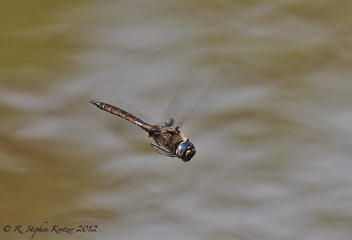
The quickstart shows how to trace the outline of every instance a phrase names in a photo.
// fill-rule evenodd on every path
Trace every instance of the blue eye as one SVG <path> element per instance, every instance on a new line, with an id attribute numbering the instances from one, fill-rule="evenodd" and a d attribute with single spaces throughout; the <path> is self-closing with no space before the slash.
<path id="1" fill-rule="evenodd" d="M 196 151 L 194 146 L 191 142 L 187 141 L 188 142 L 182 142 L 177 146 L 176 153 L 177 157 L 181 159 L 186 162 L 188 161 L 195 155 Z"/>

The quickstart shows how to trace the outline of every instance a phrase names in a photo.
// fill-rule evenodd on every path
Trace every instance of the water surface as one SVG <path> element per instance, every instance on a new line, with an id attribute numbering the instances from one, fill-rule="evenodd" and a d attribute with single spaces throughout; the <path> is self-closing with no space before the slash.
<path id="1" fill-rule="evenodd" d="M 55 3 L 36 1 L 29 3 L 2 3 L 2 41 L 0 94 L 1 108 L 0 148 L 1 160 L 1 239 L 30 238 L 32 233 L 13 232 L 16 225 L 52 228 L 54 224 L 62 227 L 97 226 L 97 232 L 54 233 L 36 232 L 34 239 L 202 239 L 352 239 L 352 189 L 351 160 L 352 82 L 350 38 L 351 4 L 341 1 L 284 1 L 248 2 L 216 1 L 161 2 L 151 1 L 75 1 Z M 117 97 L 158 120 L 182 80 L 190 70 L 209 80 L 216 76 L 205 105 L 181 128 L 197 147 L 197 155 L 188 163 L 157 154 L 148 144 L 131 145 L 108 131 L 82 107 L 82 100 L 97 93 Z M 4 226 L 9 225 L 12 230 L 4 233 Z M 227 70 L 218 75 L 219 66 Z"/>

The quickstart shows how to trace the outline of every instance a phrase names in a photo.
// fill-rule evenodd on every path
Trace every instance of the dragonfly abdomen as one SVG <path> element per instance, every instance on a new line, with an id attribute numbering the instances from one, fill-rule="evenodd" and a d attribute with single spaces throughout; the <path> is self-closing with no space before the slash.
<path id="1" fill-rule="evenodd" d="M 135 124 L 140 127 L 144 130 L 148 132 L 150 131 L 151 127 L 151 125 L 145 122 L 139 118 L 128 112 L 120 108 L 103 102 L 99 102 L 94 100 L 91 100 L 90 103 L 91 103 L 99 108 L 112 114 L 116 115 L 129 121 Z"/>

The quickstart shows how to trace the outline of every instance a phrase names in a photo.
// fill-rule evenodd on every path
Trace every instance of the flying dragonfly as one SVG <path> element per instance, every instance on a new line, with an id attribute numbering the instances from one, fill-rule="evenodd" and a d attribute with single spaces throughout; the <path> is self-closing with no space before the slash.
<path id="1" fill-rule="evenodd" d="M 205 84 L 198 79 L 194 80 L 190 73 L 182 82 L 177 91 L 175 96 L 164 113 L 159 124 L 151 124 L 151 120 L 145 115 L 134 109 L 121 100 L 118 100 L 114 103 L 108 103 L 104 101 L 90 100 L 89 102 L 101 111 L 97 112 L 90 111 L 104 126 L 125 140 L 131 142 L 135 142 L 136 138 L 139 138 L 147 133 L 148 137 L 154 140 L 150 144 L 157 152 L 166 156 L 179 158 L 186 162 L 190 161 L 196 152 L 195 146 L 189 140 L 180 130 L 184 123 L 189 117 L 209 86 L 209 82 Z M 128 110 L 123 109 L 123 106 L 127 106 Z"/>

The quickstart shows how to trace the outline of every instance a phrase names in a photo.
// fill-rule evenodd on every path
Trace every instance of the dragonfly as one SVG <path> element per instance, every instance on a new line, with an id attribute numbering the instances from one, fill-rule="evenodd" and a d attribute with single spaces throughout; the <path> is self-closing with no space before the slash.
<path id="1" fill-rule="evenodd" d="M 169 105 L 162 117 L 159 124 L 151 124 L 151 119 L 144 114 L 133 108 L 123 101 L 115 98 L 113 102 L 107 103 L 105 100 L 99 101 L 91 99 L 89 102 L 100 111 L 99 112 L 89 110 L 106 128 L 121 137 L 126 141 L 133 142 L 141 136 L 147 135 L 153 142 L 149 143 L 157 152 L 168 157 L 178 158 L 186 162 L 190 161 L 196 153 L 195 145 L 179 130 L 188 119 L 209 86 L 209 84 L 192 79 L 192 74 L 188 74 L 182 82 L 179 87 L 174 98 Z M 122 106 L 126 106 L 127 110 Z"/>

